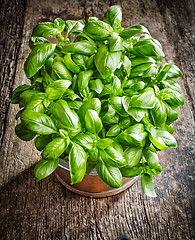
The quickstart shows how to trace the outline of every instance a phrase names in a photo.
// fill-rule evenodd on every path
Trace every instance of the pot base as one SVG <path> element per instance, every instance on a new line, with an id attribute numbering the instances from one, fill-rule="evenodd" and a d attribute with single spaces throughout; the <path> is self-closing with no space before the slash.
<path id="1" fill-rule="evenodd" d="M 137 181 L 138 177 L 131 178 L 127 178 L 123 177 L 123 184 L 121 187 L 117 188 L 112 188 L 103 183 L 97 174 L 91 175 L 85 175 L 81 183 L 79 183 L 71 185 L 70 172 L 65 165 L 64 161 L 60 159 L 60 163 L 58 167 L 55 172 L 56 177 L 60 183 L 62 183 L 66 188 L 75 193 L 86 197 L 91 197 L 96 198 L 107 197 L 115 195 L 125 190 L 130 187 Z"/>

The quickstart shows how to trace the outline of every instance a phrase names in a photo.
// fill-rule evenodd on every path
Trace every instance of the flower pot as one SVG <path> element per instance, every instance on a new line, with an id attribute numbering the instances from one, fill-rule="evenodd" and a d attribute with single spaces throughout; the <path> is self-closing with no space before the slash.
<path id="1" fill-rule="evenodd" d="M 95 198 L 112 196 L 117 194 L 125 190 L 131 186 L 137 181 L 138 177 L 131 178 L 127 178 L 123 177 L 123 183 L 121 187 L 117 188 L 112 188 L 103 183 L 97 174 L 97 171 L 95 170 L 89 175 L 85 175 L 82 181 L 82 182 L 75 184 L 71 185 L 71 180 L 70 175 L 69 164 L 63 160 L 61 158 L 59 164 L 55 172 L 56 177 L 59 181 L 59 182 L 63 184 L 66 188 L 75 193 L 86 197 L 95 197 Z"/>

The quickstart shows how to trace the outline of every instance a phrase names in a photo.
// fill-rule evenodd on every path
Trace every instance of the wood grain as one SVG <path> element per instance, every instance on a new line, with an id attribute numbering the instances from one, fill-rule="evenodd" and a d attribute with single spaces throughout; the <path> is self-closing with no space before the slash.
<path id="1" fill-rule="evenodd" d="M 194 14 L 195 10 L 193 1 L 149 0 L 129 0 L 107 1 L 97 0 L 89 1 L 65 0 L 49 1 L 28 0 L 24 2 L 19 0 L 1 3 L 1 17 L 3 21 L 1 33 L 1 78 L 1 134 L 2 138 L 0 179 L 1 185 L 0 196 L 1 202 L 0 239 L 26 239 L 92 239 L 136 239 L 195 239 L 194 222 L 194 184 L 193 161 L 195 151 L 194 144 L 194 50 Z M 175 130 L 174 135 L 178 142 L 178 148 L 164 151 L 159 154 L 163 168 L 163 172 L 154 178 L 157 195 L 155 199 L 144 196 L 139 181 L 131 189 L 113 197 L 98 199 L 92 199 L 79 196 L 66 189 L 57 181 L 53 175 L 37 184 L 33 177 L 33 168 L 40 156 L 33 146 L 33 142 L 23 142 L 14 135 L 14 127 L 16 123 L 14 116 L 18 109 L 15 105 L 8 105 L 12 89 L 21 84 L 28 83 L 23 71 L 23 64 L 29 52 L 28 40 L 34 26 L 38 23 L 44 21 L 51 21 L 58 17 L 65 19 L 81 19 L 86 20 L 90 16 L 96 16 L 102 19 L 107 8 L 114 4 L 120 4 L 123 9 L 123 26 L 125 27 L 135 24 L 142 24 L 146 26 L 154 37 L 161 42 L 166 56 L 166 62 L 170 59 L 180 67 L 184 76 L 178 81 L 182 89 L 185 99 L 184 107 L 180 111 L 180 115 L 174 126 Z"/>

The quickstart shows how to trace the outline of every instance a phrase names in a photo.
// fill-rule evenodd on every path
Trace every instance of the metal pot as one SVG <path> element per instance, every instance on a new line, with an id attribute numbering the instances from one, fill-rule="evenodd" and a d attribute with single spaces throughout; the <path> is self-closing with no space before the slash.
<path id="1" fill-rule="evenodd" d="M 84 178 L 83 178 L 82 182 L 75 184 L 71 185 L 71 180 L 70 175 L 69 164 L 65 161 L 61 159 L 60 160 L 59 164 L 55 172 L 56 178 L 68 189 L 73 192 L 83 196 L 90 197 L 95 197 L 95 198 L 112 196 L 117 194 L 125 190 L 131 186 L 137 181 L 138 177 L 131 178 L 127 178 L 123 177 L 123 184 L 121 187 L 117 188 L 112 188 L 103 183 L 99 177 L 96 170 L 94 169 L 92 173 L 89 175 L 85 174 Z"/>

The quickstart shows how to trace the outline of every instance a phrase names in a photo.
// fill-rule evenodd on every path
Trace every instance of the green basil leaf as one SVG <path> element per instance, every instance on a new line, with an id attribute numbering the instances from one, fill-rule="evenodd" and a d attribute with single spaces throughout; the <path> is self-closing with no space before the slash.
<path id="1" fill-rule="evenodd" d="M 122 64 L 127 76 L 129 76 L 131 71 L 131 63 L 130 59 L 126 56 L 123 56 L 122 63 Z"/>
<path id="2" fill-rule="evenodd" d="M 98 50 L 94 58 L 95 63 L 96 67 L 100 74 L 103 79 L 104 79 L 110 76 L 116 69 L 119 65 L 121 56 L 121 52 L 117 52 L 111 53 L 108 51 L 108 47 L 106 45 L 102 45 Z"/>
<path id="3" fill-rule="evenodd" d="M 129 178 L 137 176 L 142 174 L 143 170 L 143 168 L 141 164 L 139 164 L 131 168 L 126 167 L 120 168 L 120 170 L 122 174 L 123 177 L 127 177 Z"/>
<path id="4" fill-rule="evenodd" d="M 76 99 L 80 99 L 79 95 L 75 94 L 73 90 L 69 89 L 67 89 L 63 96 L 63 98 L 68 98 L 73 101 Z"/>
<path id="5" fill-rule="evenodd" d="M 47 144 L 43 151 L 41 155 L 43 159 L 48 160 L 54 160 L 60 156 L 65 151 L 69 144 L 69 140 L 68 138 L 64 139 L 66 138 L 55 138 L 55 139 Z"/>
<path id="6" fill-rule="evenodd" d="M 133 145 L 142 147 L 144 146 L 146 142 L 147 132 L 145 132 L 143 124 L 136 124 L 126 129 L 124 133 L 124 137 L 127 142 Z"/>
<path id="7" fill-rule="evenodd" d="M 34 87 L 29 85 L 23 84 L 25 85 L 22 85 L 18 87 L 13 91 L 11 101 L 12 104 L 18 104 L 20 101 L 20 94 L 25 91 L 28 90 L 32 89 Z"/>
<path id="8" fill-rule="evenodd" d="M 106 134 L 106 136 L 117 136 L 120 132 L 120 128 L 118 124 L 114 124 L 116 125 L 111 126 Z"/>
<path id="9" fill-rule="evenodd" d="M 182 77 L 182 74 L 180 70 L 176 65 L 172 65 L 172 66 L 169 70 L 167 74 L 168 78 L 177 78 Z"/>
<path id="10" fill-rule="evenodd" d="M 83 103 L 79 109 L 78 114 L 80 118 L 81 122 L 83 122 L 85 118 L 86 113 L 88 109 L 95 110 L 98 114 L 99 115 L 101 108 L 101 103 L 99 99 L 97 98 L 94 98 L 90 99 L 90 100 Z"/>
<path id="11" fill-rule="evenodd" d="M 85 124 L 88 131 L 94 133 L 94 134 L 98 134 L 102 129 L 103 125 L 102 126 L 102 122 L 98 115 L 98 113 L 94 110 L 92 110 L 88 109 L 85 115 Z"/>
<path id="12" fill-rule="evenodd" d="M 91 21 L 86 24 L 83 30 L 87 35 L 93 39 L 100 41 L 105 40 L 108 38 L 113 31 L 112 27 L 108 24 L 104 22 L 99 20 L 94 20 L 96 21 Z"/>
<path id="13" fill-rule="evenodd" d="M 61 32 L 64 30 L 65 26 L 65 22 L 60 18 L 56 18 L 54 21 L 54 28 L 58 29 L 60 33 Z"/>
<path id="14" fill-rule="evenodd" d="M 71 184 L 73 184 L 81 182 L 84 176 L 86 171 L 87 155 L 83 148 L 77 144 L 74 143 L 70 151 L 69 156 L 69 164 L 71 180 Z"/>
<path id="15" fill-rule="evenodd" d="M 56 44 L 47 43 L 43 43 L 36 46 L 29 55 L 27 59 L 24 64 L 24 70 L 27 77 L 28 78 L 30 78 L 34 76 L 42 67 L 51 56 L 54 52 L 56 47 Z"/>
<path id="16" fill-rule="evenodd" d="M 86 166 L 86 174 L 89 175 L 93 170 L 96 166 L 96 162 L 90 160 L 90 158 L 88 158 Z"/>
<path id="17" fill-rule="evenodd" d="M 162 90 L 161 90 L 157 96 L 160 99 L 165 101 L 169 104 L 173 106 L 183 106 L 184 102 L 184 98 L 183 97 L 180 93 L 169 88 L 167 88 Z"/>
<path id="18" fill-rule="evenodd" d="M 155 65 L 151 65 L 147 70 L 143 72 L 142 77 L 143 78 L 155 77 L 155 76 L 157 73 L 157 66 Z"/>
<path id="19" fill-rule="evenodd" d="M 123 156 L 123 149 L 121 145 L 115 141 L 116 142 L 114 142 L 104 149 L 104 150 L 106 154 L 101 155 L 101 157 L 105 163 L 106 162 L 109 165 L 115 167 L 123 167 L 127 164 L 126 160 Z"/>
<path id="20" fill-rule="evenodd" d="M 98 140 L 97 141 L 96 146 L 99 148 L 104 150 L 104 149 L 113 143 L 113 140 L 110 138 L 102 138 Z"/>
<path id="21" fill-rule="evenodd" d="M 169 88 L 180 93 L 181 93 L 181 89 L 179 85 L 180 84 L 177 84 L 174 80 L 170 79 L 166 79 L 168 80 L 161 81 L 161 83 L 160 83 L 162 88 Z"/>
<path id="22" fill-rule="evenodd" d="M 113 188 L 117 188 L 121 186 L 122 184 L 122 176 L 120 170 L 118 168 L 107 165 L 101 160 L 99 160 L 96 166 L 97 172 L 101 180 L 107 185 Z"/>
<path id="23" fill-rule="evenodd" d="M 144 63 L 136 66 L 132 68 L 131 72 L 131 76 L 137 76 L 141 73 L 142 73 L 150 68 L 152 64 L 151 62 L 146 62 L 148 63 Z"/>
<path id="24" fill-rule="evenodd" d="M 78 65 L 81 69 L 86 70 L 87 68 L 86 69 L 87 62 L 89 58 L 89 56 L 78 54 L 74 54 L 73 53 L 72 58 L 75 63 L 76 65 L 77 63 L 77 67 Z"/>
<path id="25" fill-rule="evenodd" d="M 142 174 L 141 177 L 141 183 L 144 194 L 145 194 L 150 197 L 156 197 L 156 195 L 153 184 L 152 180 L 152 176 L 151 176 L 147 174 Z"/>
<path id="26" fill-rule="evenodd" d="M 120 6 L 118 5 L 114 5 L 109 8 L 105 14 L 103 21 L 106 23 L 111 25 L 115 31 L 120 31 L 121 29 L 122 14 L 122 10 Z"/>
<path id="27" fill-rule="evenodd" d="M 40 181 L 41 179 L 45 178 L 55 171 L 55 170 L 58 166 L 59 162 L 59 158 L 56 159 L 52 161 L 50 161 L 42 159 L 37 163 L 34 169 L 34 174 L 36 181 Z"/>
<path id="28" fill-rule="evenodd" d="M 30 90 L 27 90 L 21 93 L 20 96 L 20 101 L 19 105 L 20 107 L 24 107 L 33 99 L 36 94 L 40 93 L 40 91 L 38 90 L 32 89 L 28 89 Z"/>
<path id="29" fill-rule="evenodd" d="M 50 84 L 54 82 L 54 81 L 47 72 L 46 69 L 46 68 L 44 65 L 41 70 L 41 74 L 43 77 L 43 85 L 45 89 L 49 84 Z"/>
<path id="30" fill-rule="evenodd" d="M 42 151 L 46 146 L 50 141 L 51 143 L 52 137 L 51 139 L 51 135 L 42 135 L 38 136 L 35 140 L 35 148 L 36 146 L 37 150 Z"/>
<path id="31" fill-rule="evenodd" d="M 146 109 L 131 107 L 130 108 L 130 104 L 131 98 L 129 97 L 123 96 L 122 99 L 122 103 L 124 108 L 127 113 L 131 116 L 138 122 L 140 122 L 144 117 L 148 117 L 148 110 Z"/>
<path id="32" fill-rule="evenodd" d="M 167 118 L 166 122 L 168 125 L 174 122 L 178 117 L 178 107 L 171 106 L 164 102 L 165 108 L 166 108 Z"/>
<path id="33" fill-rule="evenodd" d="M 69 53 L 76 54 L 74 53 L 79 54 L 90 55 L 94 54 L 96 50 L 96 46 L 90 42 L 86 40 L 83 40 L 83 41 L 71 43 L 69 43 L 65 45 L 64 46 L 61 51 L 63 52 L 61 53 Z"/>
<path id="34" fill-rule="evenodd" d="M 23 123 L 19 123 L 21 124 L 16 125 L 15 130 L 15 134 L 16 132 L 17 137 L 24 141 L 29 141 L 33 139 L 35 137 L 36 133 L 27 129 L 25 124 Z"/>
<path id="35" fill-rule="evenodd" d="M 148 164 L 151 169 L 155 169 L 157 168 L 158 170 L 159 166 L 159 159 L 156 153 L 151 151 L 147 149 L 146 151 L 146 148 L 143 152 L 143 155 L 146 160 Z"/>
<path id="36" fill-rule="evenodd" d="M 64 62 L 67 68 L 72 72 L 76 74 L 78 74 L 80 71 L 80 67 L 74 63 L 74 62 L 71 57 L 71 55 L 72 54 L 68 53 L 64 56 Z"/>
<path id="37" fill-rule="evenodd" d="M 109 102 L 119 115 L 124 116 L 124 117 L 127 116 L 128 116 L 128 115 L 123 106 L 122 101 L 122 97 L 111 97 L 110 99 L 109 97 Z"/>
<path id="38" fill-rule="evenodd" d="M 132 107 L 144 108 L 149 109 L 153 108 L 156 102 L 156 100 L 154 92 L 152 88 L 146 88 L 143 92 L 143 93 L 136 95 L 132 97 L 131 96 L 130 105 Z"/>
<path id="39" fill-rule="evenodd" d="M 157 78 L 156 78 L 158 82 L 165 80 L 167 76 L 167 73 L 172 66 L 172 62 L 170 60 L 170 63 L 167 63 L 160 66 L 159 71 Z"/>
<path id="40" fill-rule="evenodd" d="M 108 107 L 108 111 L 101 117 L 102 121 L 102 122 L 110 124 L 118 123 L 119 119 L 119 117 L 116 113 L 116 112 L 112 106 L 110 104 Z"/>
<path id="41" fill-rule="evenodd" d="M 124 50 L 122 38 L 115 33 L 114 33 L 108 38 L 109 50 L 111 52 L 116 52 Z"/>
<path id="42" fill-rule="evenodd" d="M 48 86 L 47 87 L 45 91 L 46 97 L 52 100 L 56 100 L 61 98 L 66 91 L 69 86 L 71 85 L 71 81 L 67 80 L 58 80 L 52 83 Z"/>
<path id="43" fill-rule="evenodd" d="M 89 150 L 91 150 L 94 146 L 95 140 L 96 142 L 96 138 L 92 133 L 88 132 L 84 132 L 86 133 L 81 133 L 77 135 L 77 136 L 72 139 L 72 141 L 76 143 Z"/>
<path id="44" fill-rule="evenodd" d="M 126 28 L 121 31 L 119 35 L 123 38 L 126 39 L 128 39 L 137 34 L 137 33 L 144 32 L 149 34 L 149 31 L 144 26 L 140 25 L 133 25 L 133 26 Z"/>
<path id="45" fill-rule="evenodd" d="M 68 34 L 73 34 L 77 35 L 81 32 L 82 32 L 85 25 L 84 24 L 82 20 L 77 21 L 71 20 L 67 20 L 66 22 L 65 31 L 68 37 L 70 35 Z"/>
<path id="46" fill-rule="evenodd" d="M 156 103 L 153 109 L 150 110 L 150 113 L 151 115 L 155 126 L 158 127 L 162 126 L 166 121 L 167 117 L 166 108 L 163 101 L 161 101 L 156 98 Z"/>
<path id="47" fill-rule="evenodd" d="M 45 113 L 46 109 L 43 103 L 43 102 L 45 98 L 45 94 L 43 93 L 38 93 L 34 95 L 31 101 L 29 101 L 25 108 L 26 109 L 28 109 L 36 112 Z"/>
<path id="48" fill-rule="evenodd" d="M 37 45 L 45 43 L 49 43 L 50 42 L 46 39 L 42 37 L 31 37 L 29 41 L 29 46 L 32 51 Z"/>
<path id="49" fill-rule="evenodd" d="M 135 44 L 131 53 L 135 54 L 136 56 L 140 56 L 157 57 L 164 57 L 164 54 L 161 47 L 160 47 L 154 39 L 145 39 L 147 40 L 139 41 Z"/>
<path id="50" fill-rule="evenodd" d="M 88 85 L 89 81 L 91 78 L 93 74 L 93 71 L 91 70 L 87 70 L 89 71 L 81 71 L 78 76 L 78 88 L 80 92 L 84 90 Z"/>
<path id="51" fill-rule="evenodd" d="M 34 29 L 32 35 L 32 37 L 49 37 L 58 35 L 61 32 L 56 28 L 55 28 L 53 23 L 51 22 L 45 22 L 38 24 Z"/>
<path id="52" fill-rule="evenodd" d="M 64 80 L 68 80 L 72 81 L 72 76 L 70 72 L 62 62 L 54 62 L 52 66 L 52 74 L 51 74 L 53 79 L 56 80 L 62 79 Z"/>
<path id="53" fill-rule="evenodd" d="M 112 80 L 113 88 L 113 95 L 117 95 L 122 91 L 121 87 L 121 83 L 120 79 L 116 76 L 113 76 Z"/>
<path id="54" fill-rule="evenodd" d="M 155 64 L 155 60 L 151 57 L 139 57 L 135 56 L 137 57 L 131 58 L 132 67 L 133 66 L 134 67 L 141 64 L 147 63 L 151 62 L 149 63 Z"/>
<path id="55" fill-rule="evenodd" d="M 72 136 L 72 137 L 79 133 L 81 130 L 81 124 L 78 116 L 74 110 L 71 110 L 67 102 L 66 101 L 61 99 L 56 101 L 51 104 L 50 110 L 53 115 L 58 122 L 66 129 L 70 131 L 70 136 Z"/>
<path id="56" fill-rule="evenodd" d="M 130 146 L 127 148 L 126 149 L 124 153 L 124 157 L 127 163 L 128 164 L 124 167 L 130 168 L 134 167 L 139 164 L 140 161 L 142 156 L 142 148 L 134 146 Z"/>
<path id="57" fill-rule="evenodd" d="M 57 132 L 57 129 L 54 123 L 50 117 L 45 114 L 28 110 L 24 110 L 21 116 L 21 119 L 24 123 L 27 129 L 36 132 L 37 134 L 44 135 L 49 135 Z"/>
<path id="58" fill-rule="evenodd" d="M 89 81 L 89 85 L 90 89 L 91 89 L 98 93 L 99 94 L 103 91 L 104 85 L 100 79 L 95 79 L 97 80 L 93 80 Z"/>

